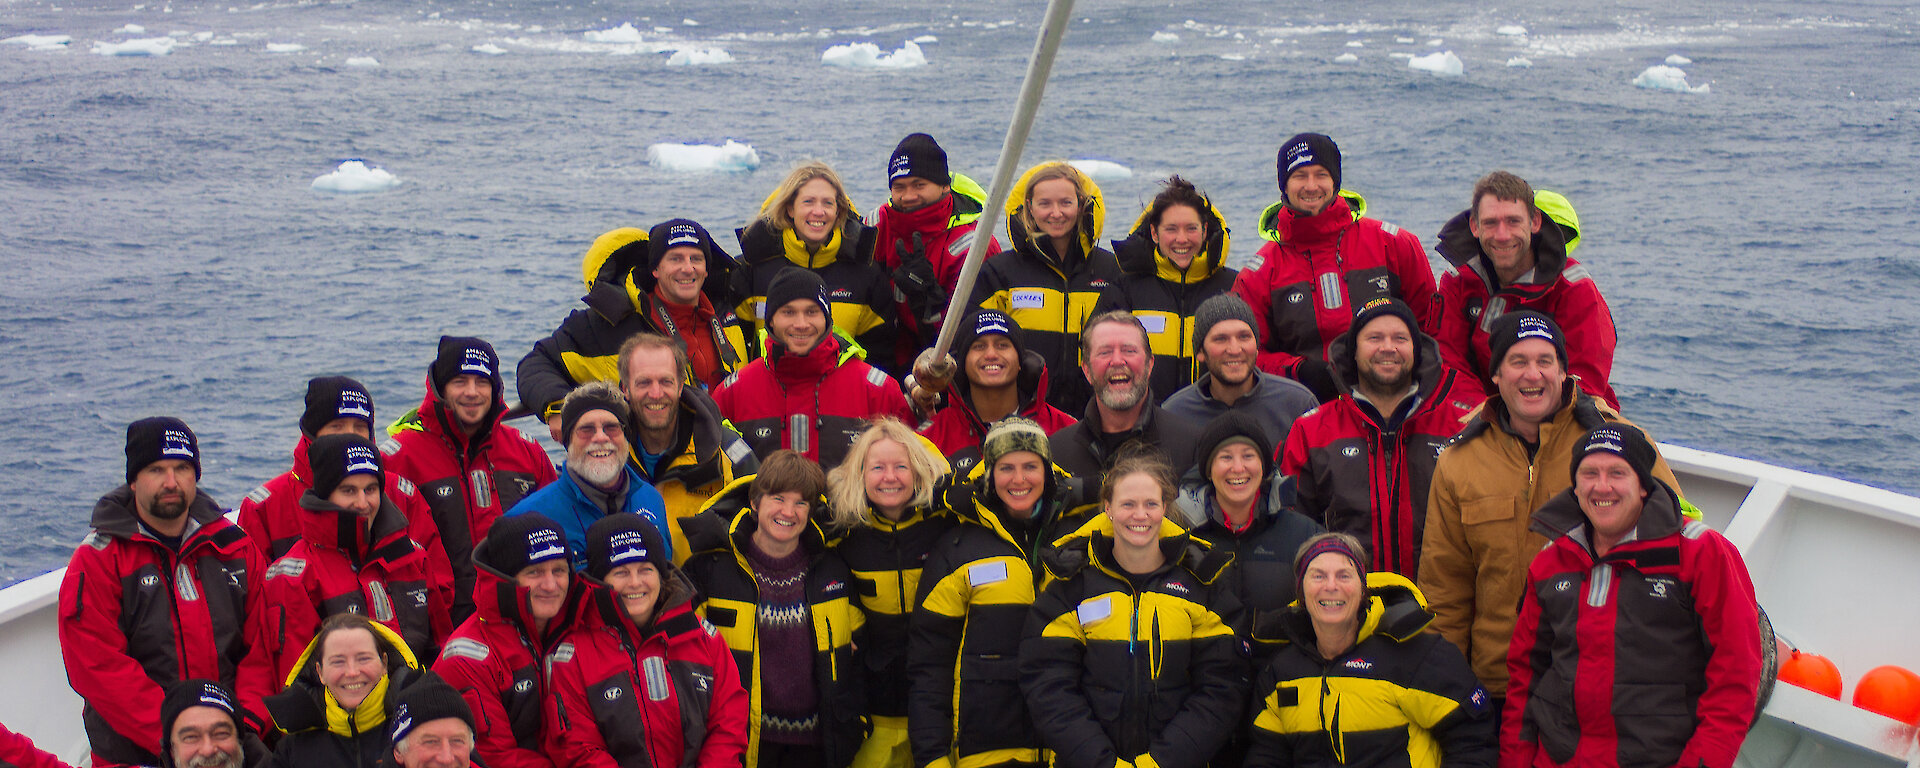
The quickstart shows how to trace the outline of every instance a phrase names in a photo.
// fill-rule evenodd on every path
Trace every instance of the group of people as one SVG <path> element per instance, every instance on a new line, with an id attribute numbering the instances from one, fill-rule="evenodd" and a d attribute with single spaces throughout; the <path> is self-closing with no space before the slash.
<path id="1" fill-rule="evenodd" d="M 189 426 L 166 416 L 128 426 L 126 482 L 101 499 L 61 587 L 61 645 L 97 765 L 498 768 L 681 766 L 1423 766 L 1731 766 L 1756 707 L 1763 652 L 1753 588 L 1737 550 L 1699 520 L 1650 438 L 1622 417 L 1609 386 L 1614 326 L 1594 281 L 1569 254 L 1580 237 L 1571 205 L 1505 171 L 1486 175 L 1435 244 L 1453 269 L 1436 282 L 1417 236 L 1364 215 L 1365 200 L 1343 188 L 1339 148 L 1318 133 L 1289 138 L 1277 155 L 1280 200 L 1261 215 L 1259 265 L 1228 269 L 1226 218 L 1193 183 L 1174 176 L 1110 250 L 1098 244 L 1107 213 L 1097 185 L 1067 163 L 1043 163 L 1022 176 L 1008 205 L 1008 248 L 990 242 L 964 318 L 945 317 L 985 201 L 930 136 L 914 133 L 889 158 L 890 199 L 863 223 L 833 169 L 809 162 L 789 173 L 727 255 L 701 224 L 684 219 L 603 234 L 583 259 L 584 302 L 518 363 L 518 398 L 566 452 L 558 467 L 508 420 L 500 357 L 486 340 L 442 336 L 419 405 L 380 430 L 366 387 L 339 375 L 310 381 L 289 471 L 246 496 L 233 523 L 197 485 L 202 454 Z M 929 349 L 946 322 L 958 324 L 951 349 Z"/>

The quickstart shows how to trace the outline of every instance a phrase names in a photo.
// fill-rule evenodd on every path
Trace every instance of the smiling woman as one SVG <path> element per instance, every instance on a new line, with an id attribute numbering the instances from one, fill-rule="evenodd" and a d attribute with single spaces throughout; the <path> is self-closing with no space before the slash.
<path id="1" fill-rule="evenodd" d="M 1239 271 L 1225 266 L 1228 253 L 1228 233 L 1224 217 L 1192 183 L 1176 175 L 1171 177 L 1142 213 L 1128 237 L 1113 244 L 1122 275 L 1103 290 L 1091 313 L 1096 316 L 1114 310 L 1132 311 L 1146 327 L 1155 361 L 1150 381 L 1155 402 L 1161 402 L 1195 379 L 1194 359 L 1198 340 L 1193 337 L 1195 312 L 1206 299 L 1231 292 Z"/>
<path id="2" fill-rule="evenodd" d="M 379 764 L 389 756 L 393 694 L 424 679 L 412 654 L 397 633 L 358 614 L 344 613 L 328 617 L 296 666 L 284 691 L 266 698 L 266 707 L 283 734 L 275 749 L 280 764 L 292 768 L 352 768 Z"/>

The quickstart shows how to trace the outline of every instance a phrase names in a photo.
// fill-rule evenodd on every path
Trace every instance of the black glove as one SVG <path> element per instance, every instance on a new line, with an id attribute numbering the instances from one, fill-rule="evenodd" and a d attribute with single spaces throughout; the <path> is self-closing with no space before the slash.
<path id="1" fill-rule="evenodd" d="M 935 492 L 935 498 L 948 509 L 957 513 L 970 516 L 974 514 L 974 498 L 972 485 L 963 478 L 951 474 L 940 480 Z"/>
<path id="2" fill-rule="evenodd" d="M 892 275 L 894 283 L 905 297 L 908 305 L 924 335 L 931 329 L 937 332 L 943 318 L 948 298 L 947 293 L 940 284 L 933 266 L 927 257 L 922 234 L 914 231 L 908 239 L 897 239 L 894 248 L 900 263 Z"/>
<path id="3" fill-rule="evenodd" d="M 1295 365 L 1293 378 L 1311 391 L 1321 403 L 1331 402 L 1340 396 L 1330 366 L 1325 362 L 1308 358 L 1302 358 Z"/>

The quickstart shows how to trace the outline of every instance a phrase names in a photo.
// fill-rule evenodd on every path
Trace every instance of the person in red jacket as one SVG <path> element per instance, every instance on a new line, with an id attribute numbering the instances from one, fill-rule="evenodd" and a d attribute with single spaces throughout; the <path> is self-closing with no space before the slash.
<path id="1" fill-rule="evenodd" d="M 378 447 L 386 457 L 385 470 L 412 481 L 427 503 L 455 577 L 451 618 L 457 625 L 472 613 L 474 572 L 469 559 L 473 543 L 484 537 L 489 526 L 516 502 L 559 477 L 553 464 L 539 444 L 502 422 L 506 409 L 498 356 L 491 345 L 478 338 L 441 336 L 435 361 L 428 367 L 427 391 L 421 405 L 388 427 L 389 438 Z"/>
<path id="2" fill-rule="evenodd" d="M 791 449 L 825 466 L 837 465 L 870 416 L 893 415 L 905 422 L 916 421 L 899 385 L 885 373 L 863 361 L 863 350 L 833 331 L 831 311 L 822 279 L 808 269 L 786 268 L 768 288 L 767 353 L 728 378 L 715 390 L 714 399 L 720 410 L 762 460 L 781 448 Z"/>
<path id="3" fill-rule="evenodd" d="M 1618 410 L 1620 404 L 1609 382 L 1616 344 L 1616 329 L 1608 305 L 1587 269 L 1570 255 L 1571 248 L 1565 226 L 1546 217 L 1536 201 L 1565 199 L 1553 193 L 1538 194 L 1524 179 L 1505 171 L 1494 171 L 1474 185 L 1472 206 L 1454 217 L 1440 231 L 1436 249 L 1453 267 L 1439 282 L 1440 307 L 1436 336 L 1447 363 L 1479 379 L 1488 395 L 1498 393 L 1491 381 L 1488 334 L 1499 317 L 1517 309 L 1532 309 L 1553 318 L 1565 332 L 1569 372 L 1578 377 L 1580 388 Z M 1573 218 L 1570 205 L 1562 217 Z"/>
<path id="4" fill-rule="evenodd" d="M 1277 160 L 1282 200 L 1268 207 L 1258 222 L 1260 233 L 1269 242 L 1260 249 L 1260 267 L 1241 272 L 1233 287 L 1259 318 L 1263 351 L 1258 360 L 1261 369 L 1301 381 L 1326 403 L 1338 396 L 1325 348 L 1347 331 L 1354 312 L 1375 298 L 1396 298 L 1408 304 L 1424 331 L 1432 333 L 1435 283 L 1431 266 L 1415 234 L 1361 215 L 1342 193 L 1341 153 L 1333 141 L 1322 134 L 1302 133 L 1283 143 Z"/>
<path id="5" fill-rule="evenodd" d="M 17 768 L 74 768 L 54 755 L 38 748 L 32 740 L 0 724 L 0 764 Z"/>
<path id="6" fill-rule="evenodd" d="M 547 726 L 556 763 L 573 768 L 618 768 L 641 765 L 722 768 L 741 766 L 748 742 L 748 702 L 732 652 L 713 628 L 692 611 L 696 590 L 672 563 L 659 532 L 641 516 L 622 512 L 596 521 L 588 530 L 588 605 L 576 626 L 550 657 L 553 695 L 547 698 Z"/>
<path id="7" fill-rule="evenodd" d="M 1417 575 L 1430 483 L 1440 449 L 1465 426 L 1465 419 L 1483 400 L 1474 381 L 1443 365 L 1436 342 L 1420 330 L 1411 308 L 1393 299 L 1376 299 L 1358 312 L 1349 331 L 1333 344 L 1330 351 L 1341 396 L 1297 420 L 1282 450 L 1281 474 L 1295 477 L 1300 511 L 1332 531 L 1351 534 L 1368 543 L 1368 550 L 1377 554 L 1377 570 L 1394 572 L 1413 580 Z"/>
<path id="8" fill-rule="evenodd" d="M 919 431 L 946 456 L 956 477 L 964 478 L 981 456 L 981 444 L 992 425 L 1013 414 L 1036 421 L 1049 436 L 1077 421 L 1046 402 L 1048 376 L 1045 358 L 1027 348 L 1024 331 L 1007 315 L 995 310 L 981 309 L 960 326 L 952 350 L 965 361 L 947 388 L 947 406 L 934 412 L 928 425 Z"/>
<path id="9" fill-rule="evenodd" d="M 973 180 L 949 170 L 947 154 L 930 135 L 918 132 L 904 137 L 888 158 L 889 201 L 873 214 L 876 232 L 875 259 L 905 297 L 918 329 L 917 342 L 911 352 L 931 343 L 937 335 L 961 268 L 977 234 L 977 221 L 984 209 L 986 193 Z M 1000 244 L 988 233 L 987 257 L 1000 252 Z M 917 339 L 902 333 L 902 343 L 913 343 Z"/>
<path id="10" fill-rule="evenodd" d="M 472 560 L 476 571 L 475 613 L 455 630 L 432 669 L 456 689 L 472 709 L 478 727 L 474 750 L 489 768 L 554 768 L 554 759 L 547 749 L 550 735 L 544 725 L 543 703 L 550 689 L 541 662 L 573 626 L 583 589 L 572 578 L 569 549 L 562 528 L 541 514 L 531 513 L 501 518 L 475 547 Z"/>
<path id="11" fill-rule="evenodd" d="M 100 498 L 92 512 L 92 531 L 74 552 L 60 586 L 58 631 L 60 650 L 71 686 L 84 702 L 82 721 L 89 740 L 93 766 L 159 765 L 163 741 L 160 714 L 166 686 L 191 677 L 217 680 L 231 689 L 254 690 L 256 695 L 245 700 L 248 722 L 261 732 L 267 723 L 258 696 L 271 688 L 271 662 L 264 636 L 264 560 L 246 534 L 222 516 L 218 503 L 197 489 L 202 459 L 195 434 L 176 417 L 152 417 L 131 423 L 126 430 L 126 483 Z"/>
<path id="12" fill-rule="evenodd" d="M 1657 452 L 1642 431 L 1616 422 L 1586 432 L 1572 454 L 1573 487 L 1548 500 L 1531 518 L 1531 529 L 1553 540 L 1532 560 L 1507 661 L 1509 682 L 1500 743 L 1502 768 L 1608 765 L 1683 766 L 1687 768 L 1730 768 L 1755 715 L 1763 655 L 1754 587 L 1738 549 L 1704 523 L 1684 517 L 1676 491 L 1652 474 Z"/>
<path id="13" fill-rule="evenodd" d="M 239 504 L 238 523 L 257 544 L 268 563 L 286 554 L 301 537 L 299 499 L 312 485 L 312 470 L 306 459 L 313 439 L 330 434 L 352 434 L 371 440 L 374 427 L 374 405 L 370 394 L 359 382 L 344 376 L 325 376 L 309 380 L 305 409 L 299 421 L 301 436 L 294 447 L 292 468 L 251 491 Z M 449 605 L 453 602 L 453 574 L 429 508 L 412 482 L 396 474 L 386 473 L 383 494 L 406 518 L 409 535 L 428 555 L 430 583 Z"/>
<path id="14" fill-rule="evenodd" d="M 278 644 L 276 674 L 283 680 L 298 662 L 325 618 L 343 612 L 363 615 L 398 632 L 418 658 L 431 659 L 450 632 L 449 605 L 431 585 L 427 554 L 410 537 L 402 514 L 381 492 L 383 481 L 380 455 L 372 442 L 353 434 L 334 434 L 313 440 L 308 455 L 314 483 L 300 499 L 301 540 L 267 569 L 267 624 Z"/>

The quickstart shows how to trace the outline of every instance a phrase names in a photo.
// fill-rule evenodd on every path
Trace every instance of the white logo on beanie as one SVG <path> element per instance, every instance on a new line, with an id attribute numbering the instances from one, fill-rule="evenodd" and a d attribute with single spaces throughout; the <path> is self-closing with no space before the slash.
<path id="1" fill-rule="evenodd" d="M 609 546 L 611 553 L 609 559 L 610 564 L 617 565 L 627 561 L 638 559 L 645 562 L 649 555 L 642 532 L 629 530 L 615 532 L 610 539 Z"/>
<path id="2" fill-rule="evenodd" d="M 464 352 L 459 371 L 464 374 L 474 374 L 490 378 L 494 375 L 491 357 L 484 350 L 476 348 L 467 348 Z"/>
<path id="3" fill-rule="evenodd" d="M 195 458 L 192 436 L 181 430 L 168 429 L 163 431 L 160 455 L 164 457 L 176 457 L 190 460 Z"/>
<path id="4" fill-rule="evenodd" d="M 343 476 L 358 473 L 376 473 L 380 472 L 377 454 L 371 447 L 359 445 L 350 445 L 345 448 L 346 461 Z"/>
<path id="5" fill-rule="evenodd" d="M 370 402 L 366 394 L 353 390 L 341 390 L 336 412 L 338 417 L 357 417 L 370 420 L 373 418 Z"/>
<path id="6" fill-rule="evenodd" d="M 694 226 L 683 224 L 676 224 L 669 229 L 667 241 L 667 247 L 672 247 L 685 245 L 697 247 L 702 243 Z"/>
<path id="7" fill-rule="evenodd" d="M 983 315 L 978 322 L 975 333 L 976 337 L 994 333 L 1011 336 L 1009 329 L 1004 318 L 996 315 Z"/>
<path id="8" fill-rule="evenodd" d="M 1529 338 L 1540 338 L 1551 343 L 1555 340 L 1555 336 L 1551 329 L 1544 320 L 1534 317 L 1523 317 L 1519 320 L 1515 340 Z"/>
<path id="9" fill-rule="evenodd" d="M 1580 449 L 1583 454 L 1602 450 L 1617 454 L 1624 454 L 1624 437 L 1616 430 L 1608 428 L 1595 429 L 1589 437 L 1588 442 Z"/>
<path id="10" fill-rule="evenodd" d="M 910 156 L 903 153 L 892 158 L 889 165 L 889 181 L 900 178 L 913 175 Z"/>
<path id="11" fill-rule="evenodd" d="M 1314 164 L 1318 162 L 1315 157 L 1308 142 L 1302 141 L 1288 148 L 1286 153 L 1288 158 L 1287 170 L 1289 174 L 1294 170 L 1304 165 Z"/>
<path id="12" fill-rule="evenodd" d="M 531 564 L 558 557 L 565 556 L 566 550 L 562 543 L 558 532 L 551 529 L 536 529 L 528 533 L 526 542 L 527 548 L 527 562 Z"/>

